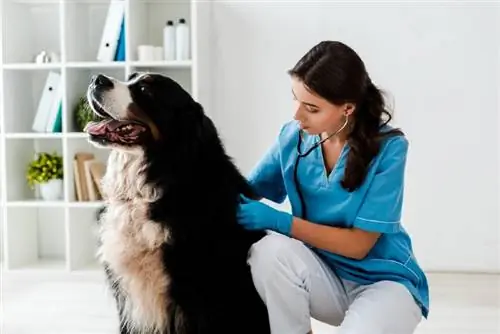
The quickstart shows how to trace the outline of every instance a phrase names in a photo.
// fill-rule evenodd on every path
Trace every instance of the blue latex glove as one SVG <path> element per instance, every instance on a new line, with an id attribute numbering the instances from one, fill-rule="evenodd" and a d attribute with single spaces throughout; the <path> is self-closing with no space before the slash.
<path id="1" fill-rule="evenodd" d="M 249 199 L 241 195 L 241 201 L 237 214 L 238 222 L 247 229 L 252 230 L 263 230 L 267 229 L 275 231 L 285 235 L 289 236 L 291 231 L 293 216 L 285 212 L 277 210 L 259 201 Z"/>

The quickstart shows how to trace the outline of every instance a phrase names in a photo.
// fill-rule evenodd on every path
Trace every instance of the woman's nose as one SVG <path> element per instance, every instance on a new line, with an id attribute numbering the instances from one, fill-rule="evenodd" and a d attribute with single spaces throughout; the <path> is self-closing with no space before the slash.
<path id="1" fill-rule="evenodd" d="M 302 113 L 300 104 L 297 104 L 295 107 L 294 119 L 298 121 L 301 121 L 303 119 L 303 115 Z"/>

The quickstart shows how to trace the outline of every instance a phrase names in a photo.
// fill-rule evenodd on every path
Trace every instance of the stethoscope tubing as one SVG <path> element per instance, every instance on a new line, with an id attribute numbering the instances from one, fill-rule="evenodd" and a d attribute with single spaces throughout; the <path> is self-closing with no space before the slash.
<path id="1" fill-rule="evenodd" d="M 294 167 L 294 181 L 297 193 L 298 193 L 301 206 L 301 216 L 303 219 L 307 219 L 307 215 L 306 208 L 302 192 L 301 192 L 298 179 L 298 167 L 300 159 L 307 156 L 315 149 L 321 145 L 325 141 L 341 132 L 348 124 L 348 117 L 346 117 L 344 123 L 338 130 L 312 145 L 306 152 L 301 152 L 303 130 L 299 129 L 299 133 L 297 145 L 297 155 Z"/>

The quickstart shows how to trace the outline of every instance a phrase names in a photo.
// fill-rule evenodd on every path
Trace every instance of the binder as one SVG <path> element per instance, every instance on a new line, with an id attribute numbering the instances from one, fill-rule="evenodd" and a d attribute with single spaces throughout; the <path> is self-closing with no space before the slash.
<path id="1" fill-rule="evenodd" d="M 111 0 L 108 9 L 106 20 L 103 31 L 98 51 L 97 60 L 103 62 L 113 61 L 114 60 L 118 45 L 122 23 L 124 17 L 125 11 L 125 1 L 121 0 Z"/>
<path id="2" fill-rule="evenodd" d="M 54 93 L 54 97 L 49 109 L 48 118 L 45 127 L 45 132 L 61 132 L 62 122 L 62 85 L 58 85 Z"/>
<path id="3" fill-rule="evenodd" d="M 34 120 L 32 126 L 32 130 L 35 132 L 46 132 L 46 127 L 48 122 L 51 115 L 52 106 L 53 102 L 57 100 L 60 95 L 60 87 L 61 76 L 58 72 L 50 71 L 47 76 L 44 88 L 41 95 Z"/>

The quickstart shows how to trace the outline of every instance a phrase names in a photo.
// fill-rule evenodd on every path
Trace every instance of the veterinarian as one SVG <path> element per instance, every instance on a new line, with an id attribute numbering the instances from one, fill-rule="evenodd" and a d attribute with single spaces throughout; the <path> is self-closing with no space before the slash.
<path id="1" fill-rule="evenodd" d="M 391 117 L 385 106 L 382 93 L 372 82 L 360 57 L 347 45 L 334 41 L 323 41 L 307 52 L 290 71 L 295 109 L 294 119 L 283 126 L 274 144 L 248 177 L 258 196 L 280 204 L 288 197 L 293 214 L 278 210 L 262 201 L 251 200 L 243 196 L 238 215 L 239 223 L 251 230 L 270 230 L 269 234 L 253 246 L 249 260 L 256 289 L 267 305 L 273 334 L 311 334 L 311 318 L 339 327 L 338 334 L 412 334 L 423 317 L 427 318 L 429 310 L 429 296 L 427 280 L 413 253 L 411 239 L 402 225 L 401 216 L 408 142 L 403 133 L 388 124 Z"/>

